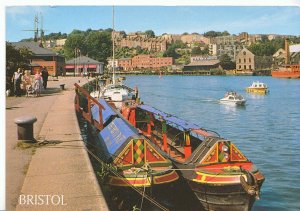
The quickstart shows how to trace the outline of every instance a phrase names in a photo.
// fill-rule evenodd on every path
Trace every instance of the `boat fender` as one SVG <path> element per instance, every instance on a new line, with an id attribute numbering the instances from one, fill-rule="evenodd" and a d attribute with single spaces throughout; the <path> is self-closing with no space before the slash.
<path id="1" fill-rule="evenodd" d="M 260 194 L 258 185 L 257 180 L 254 175 L 250 172 L 244 169 L 242 170 L 245 174 L 240 176 L 240 181 L 243 188 L 249 195 L 254 196 L 258 199 L 260 198 Z"/>

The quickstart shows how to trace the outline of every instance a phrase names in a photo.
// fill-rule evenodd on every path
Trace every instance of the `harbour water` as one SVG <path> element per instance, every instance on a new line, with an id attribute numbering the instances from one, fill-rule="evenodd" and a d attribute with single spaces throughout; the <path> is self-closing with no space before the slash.
<path id="1" fill-rule="evenodd" d="M 300 210 L 300 154 L 300 80 L 278 79 L 270 77 L 258 77 L 216 76 L 126 76 L 125 84 L 131 87 L 138 86 L 141 99 L 145 104 L 149 104 L 163 111 L 197 124 L 201 127 L 216 131 L 223 137 L 232 140 L 250 160 L 254 162 L 264 175 L 266 179 L 261 190 L 261 199 L 255 202 L 253 210 Z M 232 90 L 242 94 L 247 100 L 245 107 L 239 107 L 220 104 L 218 100 L 223 97 L 226 92 Z M 249 94 L 245 92 L 245 87 L 250 86 L 254 80 L 266 83 L 271 91 L 266 95 Z"/>

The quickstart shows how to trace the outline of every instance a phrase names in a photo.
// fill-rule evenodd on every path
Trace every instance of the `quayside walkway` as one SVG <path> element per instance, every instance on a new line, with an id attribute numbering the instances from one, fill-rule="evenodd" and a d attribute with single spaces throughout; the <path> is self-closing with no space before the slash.
<path id="1" fill-rule="evenodd" d="M 68 77 L 62 77 L 57 81 L 48 81 L 48 88 L 44 92 L 41 97 L 20 97 L 22 98 L 8 97 L 6 100 L 6 210 L 108 210 L 106 202 L 99 186 L 81 137 L 80 131 L 74 107 L 74 101 L 75 93 L 73 84 L 81 80 L 80 86 L 88 80 L 84 78 Z M 22 147 L 17 139 L 17 126 L 14 122 L 14 119 L 24 115 L 31 115 L 36 117 L 37 121 L 34 125 L 34 136 L 37 141 L 43 144 L 36 144 L 36 148 L 21 149 Z M 65 90 L 60 90 L 60 84 L 65 84 Z M 29 203 L 28 198 L 31 199 Z"/>

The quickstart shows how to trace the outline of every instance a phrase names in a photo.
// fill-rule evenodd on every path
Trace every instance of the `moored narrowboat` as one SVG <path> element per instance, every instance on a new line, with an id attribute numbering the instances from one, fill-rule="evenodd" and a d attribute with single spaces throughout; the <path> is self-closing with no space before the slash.
<path id="1" fill-rule="evenodd" d="M 161 151 L 158 149 L 134 127 L 128 123 L 116 109 L 102 98 L 98 100 L 93 98 L 83 89 L 76 84 L 75 85 L 82 93 L 86 95 L 85 102 L 87 105 L 84 109 L 78 94 L 77 94 L 75 106 L 77 111 L 82 112 L 83 117 L 90 122 L 93 130 L 97 137 L 93 142 L 100 151 L 99 156 L 104 163 L 111 166 L 114 170 L 108 176 L 108 184 L 117 187 L 127 187 L 131 186 L 136 187 L 152 187 L 156 185 L 161 185 L 171 183 L 177 180 L 179 176 L 173 168 L 172 163 L 168 158 L 162 156 Z M 93 101 L 93 107 L 90 101 Z"/>
<path id="2" fill-rule="evenodd" d="M 164 151 L 164 155 L 173 161 L 173 163 L 179 171 L 204 208 L 208 210 L 250 210 L 253 205 L 255 200 L 259 198 L 261 186 L 264 180 L 264 177 L 251 161 L 247 159 L 237 147 L 229 140 L 223 139 L 216 133 L 212 131 L 208 131 L 196 125 L 166 113 L 147 105 L 130 105 L 127 103 L 123 105 L 122 114 L 137 128 L 158 147 Z"/>

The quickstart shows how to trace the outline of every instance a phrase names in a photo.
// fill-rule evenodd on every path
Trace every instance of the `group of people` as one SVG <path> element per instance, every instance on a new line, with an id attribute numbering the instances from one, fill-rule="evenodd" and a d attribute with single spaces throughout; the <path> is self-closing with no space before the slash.
<path id="1" fill-rule="evenodd" d="M 16 97 L 20 97 L 23 93 L 29 94 L 30 93 L 35 94 L 35 96 L 40 96 L 43 87 L 45 90 L 47 87 L 48 76 L 49 76 L 47 69 L 44 66 L 41 71 L 37 71 L 35 75 L 33 76 L 31 75 L 31 71 L 29 70 L 22 70 L 20 67 L 13 75 L 12 80 L 14 87 L 14 94 Z"/>

